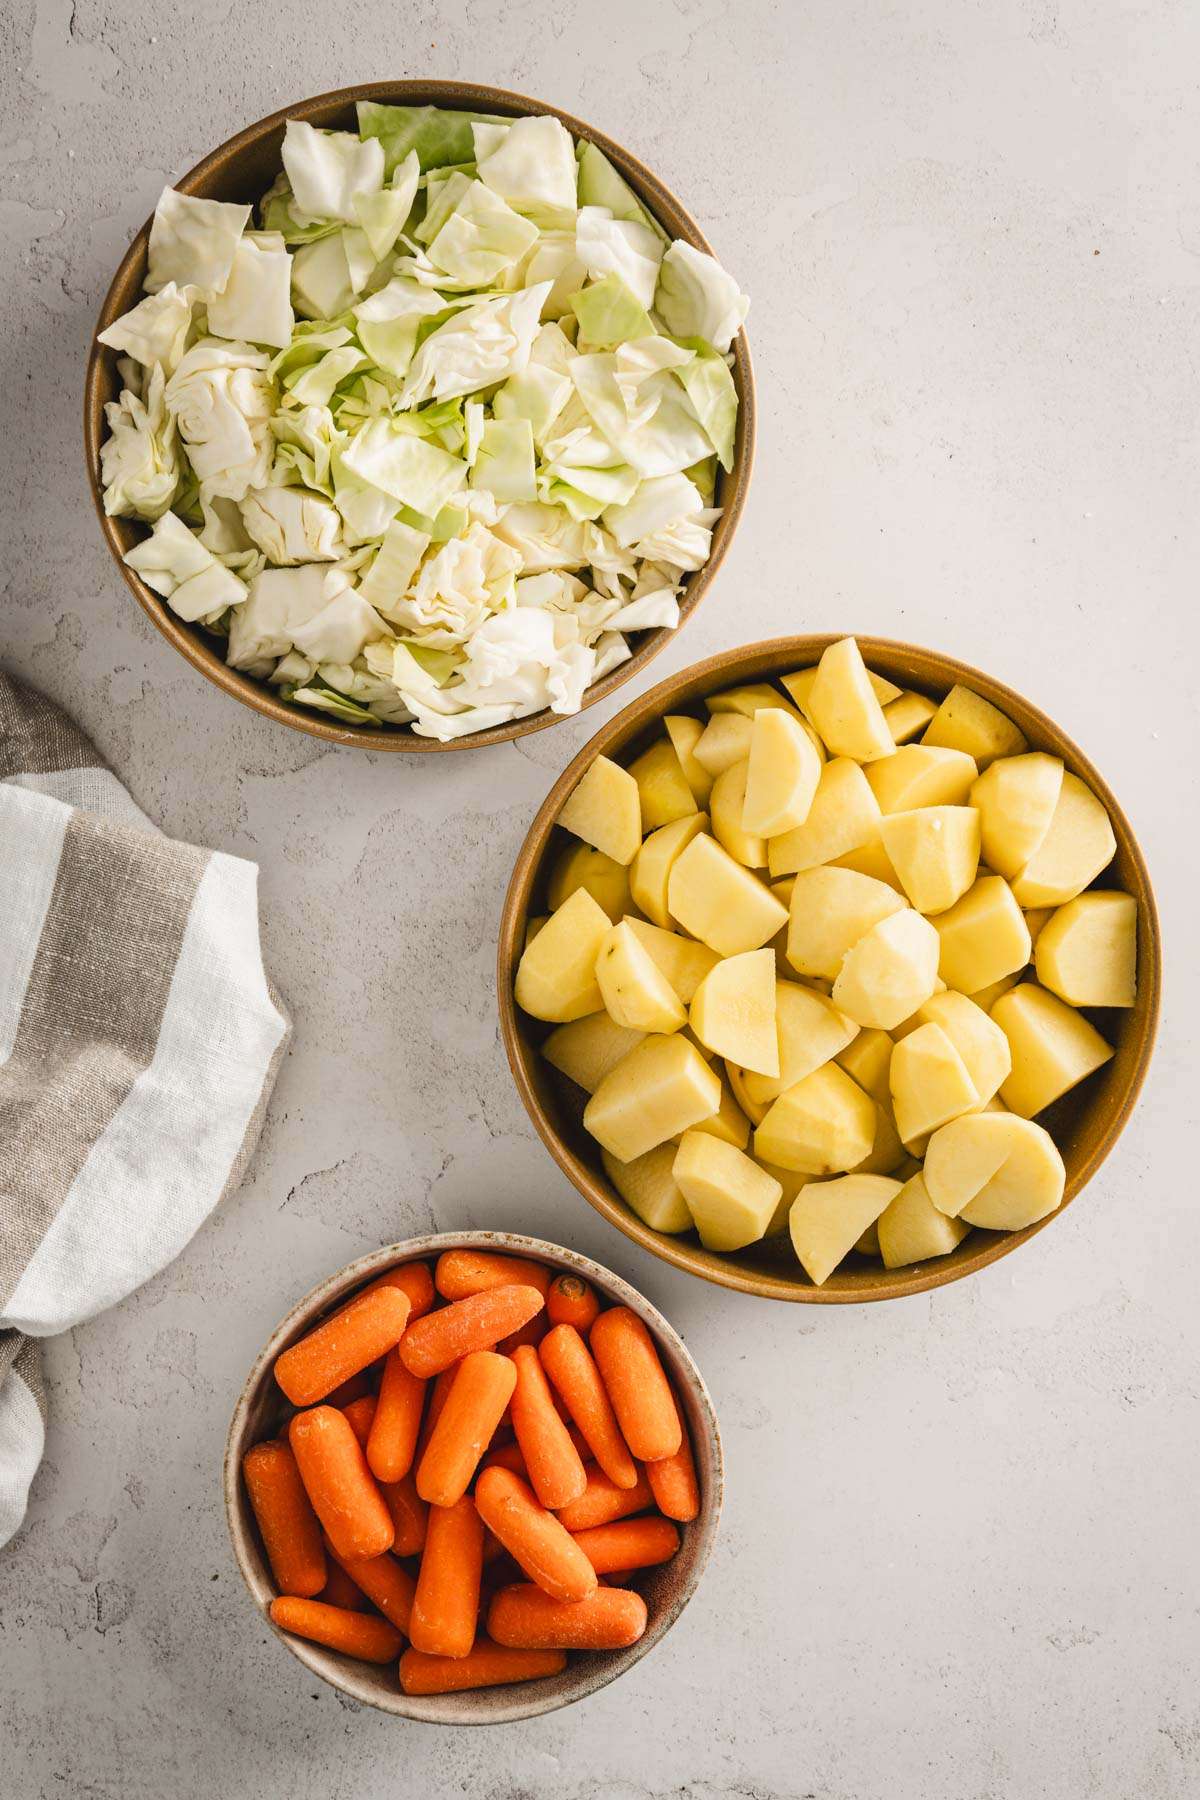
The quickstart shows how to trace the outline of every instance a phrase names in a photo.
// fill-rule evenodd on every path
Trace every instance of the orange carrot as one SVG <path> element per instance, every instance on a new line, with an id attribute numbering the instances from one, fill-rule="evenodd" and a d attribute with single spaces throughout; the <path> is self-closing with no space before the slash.
<path id="1" fill-rule="evenodd" d="M 421 1561 L 410 1621 L 410 1638 L 415 1648 L 434 1655 L 462 1657 L 470 1651 L 476 1634 L 481 1574 L 484 1526 L 472 1500 L 466 1495 L 452 1506 L 430 1508 L 426 1544 Z"/>
<path id="2" fill-rule="evenodd" d="M 518 1373 L 511 1405 L 514 1429 L 525 1460 L 531 1484 L 543 1505 L 555 1510 L 580 1496 L 586 1487 L 586 1476 L 581 1458 L 564 1423 L 554 1407 L 551 1393 L 537 1351 L 527 1345 L 515 1351 L 512 1360 Z"/>
<path id="3" fill-rule="evenodd" d="M 350 1424 L 359 1443 L 365 1450 L 377 1407 L 376 1398 L 372 1395 L 364 1395 L 339 1408 Z"/>
<path id="4" fill-rule="evenodd" d="M 368 1605 L 367 1597 L 352 1579 L 343 1566 L 337 1562 L 330 1550 L 327 1581 L 317 1598 L 325 1604 L 353 1611 L 367 1610 Z"/>
<path id="5" fill-rule="evenodd" d="M 425 1381 L 410 1374 L 394 1349 L 387 1354 L 374 1419 L 366 1447 L 368 1463 L 378 1480 L 390 1482 L 399 1481 L 412 1467 L 422 1417 L 426 1388 Z"/>
<path id="6" fill-rule="evenodd" d="M 556 1276 L 547 1291 L 546 1312 L 552 1325 L 569 1324 L 581 1332 L 589 1330 L 600 1310 L 599 1301 L 591 1285 L 575 1274 L 564 1273 Z"/>
<path id="7" fill-rule="evenodd" d="M 539 1345 L 548 1328 L 548 1321 L 543 1310 L 516 1331 L 503 1338 L 497 1343 L 496 1348 L 499 1353 L 509 1355 L 522 1344 Z"/>
<path id="8" fill-rule="evenodd" d="M 535 1584 L 517 1584 L 500 1590 L 489 1605 L 487 1632 L 497 1643 L 511 1648 L 607 1650 L 625 1648 L 638 1640 L 646 1629 L 647 1609 L 643 1598 L 633 1591 L 599 1586 L 584 1600 L 567 1603 L 553 1598 Z"/>
<path id="9" fill-rule="evenodd" d="M 618 1487 L 633 1488 L 638 1480 L 637 1468 L 623 1437 L 599 1371 L 578 1329 L 569 1323 L 555 1326 L 545 1337 L 538 1354 L 551 1382 L 568 1408 L 595 1459 Z"/>
<path id="10" fill-rule="evenodd" d="M 599 1315 L 590 1332 L 590 1346 L 628 1448 L 637 1459 L 647 1461 L 673 1456 L 680 1449 L 682 1430 L 674 1399 L 652 1338 L 644 1322 L 627 1307 L 614 1307 Z"/>
<path id="11" fill-rule="evenodd" d="M 439 1418 L 457 1371 L 457 1364 L 452 1364 L 442 1371 L 431 1384 L 425 1384 L 428 1397 L 423 1422 L 414 1454 L 414 1464 L 418 1465 Z"/>
<path id="12" fill-rule="evenodd" d="M 529 1484 L 508 1470 L 494 1467 L 482 1473 L 475 1488 L 475 1499 L 481 1518 L 525 1572 L 541 1589 L 562 1601 L 581 1601 L 596 1588 L 596 1574 L 588 1559 L 556 1517 L 539 1503 Z"/>
<path id="13" fill-rule="evenodd" d="M 543 1264 L 523 1257 L 465 1249 L 445 1251 L 438 1259 L 434 1277 L 437 1290 L 447 1300 L 454 1301 L 501 1286 L 516 1284 L 536 1288 L 544 1297 L 550 1282 L 550 1273 Z"/>
<path id="14" fill-rule="evenodd" d="M 435 1657 L 409 1647 L 399 1661 L 399 1679 L 404 1694 L 429 1696 L 537 1679 L 559 1674 L 566 1665 L 566 1655 L 560 1651 L 515 1650 L 500 1646 L 481 1635 L 466 1656 L 457 1658 Z"/>
<path id="15" fill-rule="evenodd" d="M 421 1498 L 440 1507 L 452 1506 L 467 1491 L 496 1426 L 513 1393 L 517 1373 L 511 1360 L 490 1351 L 478 1351 L 463 1357 L 417 1470 L 417 1491 Z"/>
<path id="16" fill-rule="evenodd" d="M 326 1646 L 349 1656 L 372 1663 L 383 1664 L 398 1658 L 403 1642 L 401 1635 L 389 1622 L 376 1616 L 346 1610 L 311 1599 L 282 1597 L 274 1600 L 269 1609 L 270 1618 L 280 1629 Z"/>
<path id="17" fill-rule="evenodd" d="M 489 1468 L 500 1467 L 528 1481 L 527 1467 L 519 1446 L 514 1442 L 489 1451 L 480 1465 L 480 1473 Z"/>
<path id="18" fill-rule="evenodd" d="M 273 1441 L 256 1444 L 243 1458 L 243 1477 L 275 1582 L 282 1595 L 311 1598 L 322 1590 L 327 1572 L 319 1525 L 289 1444 Z"/>
<path id="19" fill-rule="evenodd" d="M 374 1393 L 373 1367 L 369 1365 L 340 1384 L 324 1397 L 326 1402 L 343 1410 L 357 1400 Z"/>
<path id="20" fill-rule="evenodd" d="M 353 1558 L 375 1556 L 392 1547 L 395 1532 L 387 1505 L 366 1464 L 364 1453 L 343 1413 L 326 1405 L 296 1415 L 289 1426 L 289 1438 L 304 1486 L 315 1511 L 340 1557 Z"/>
<path id="21" fill-rule="evenodd" d="M 391 1553 L 368 1559 L 340 1559 L 330 1542 L 325 1546 L 332 1560 L 393 1625 L 407 1636 L 416 1582 Z"/>
<path id="22" fill-rule="evenodd" d="M 386 1353 L 403 1335 L 410 1311 L 408 1297 L 395 1288 L 387 1288 L 359 1296 L 283 1353 L 275 1362 L 275 1378 L 289 1400 L 298 1407 L 312 1406 L 349 1378 Z"/>
<path id="23" fill-rule="evenodd" d="M 475 1350 L 489 1349 L 501 1338 L 514 1331 L 543 1309 L 543 1297 L 537 1289 L 524 1285 L 502 1285 L 457 1301 L 416 1321 L 404 1335 L 399 1355 L 411 1373 L 422 1378 L 435 1375 L 463 1356 Z"/>
<path id="24" fill-rule="evenodd" d="M 681 1427 L 681 1440 L 679 1450 L 673 1456 L 646 1463 L 646 1476 L 659 1511 L 670 1519 L 687 1522 L 697 1517 L 700 1506 L 699 1484 L 688 1432 L 676 1399 L 675 1404 Z"/>
<path id="25" fill-rule="evenodd" d="M 420 1317 L 431 1309 L 435 1298 L 435 1290 L 432 1275 L 426 1263 L 417 1261 L 399 1265 L 377 1278 L 360 1291 L 358 1298 L 386 1287 L 396 1288 L 407 1296 L 410 1302 L 410 1320 Z"/>
<path id="26" fill-rule="evenodd" d="M 422 1550 L 426 1537 L 428 1505 L 417 1495 L 414 1476 L 412 1471 L 395 1484 L 379 1484 L 393 1522 L 394 1532 L 393 1553 L 400 1557 L 415 1556 Z"/>
<path id="27" fill-rule="evenodd" d="M 642 1512 L 653 1504 L 653 1496 L 644 1472 L 639 1473 L 637 1485 L 631 1489 L 618 1488 L 594 1463 L 586 1465 L 587 1485 L 584 1495 L 557 1511 L 560 1521 L 573 1533 Z"/>
<path id="28" fill-rule="evenodd" d="M 654 1515 L 642 1518 L 631 1518 L 591 1528 L 574 1534 L 574 1541 L 599 1576 L 626 1573 L 668 1561 L 679 1548 L 679 1532 L 673 1524 Z"/>

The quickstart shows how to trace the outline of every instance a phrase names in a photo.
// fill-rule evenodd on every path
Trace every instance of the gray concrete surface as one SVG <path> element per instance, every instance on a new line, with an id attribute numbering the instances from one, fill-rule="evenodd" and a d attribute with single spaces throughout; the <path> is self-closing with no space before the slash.
<path id="1" fill-rule="evenodd" d="M 641 0 L 358 4 L 9 0 L 0 73 L 3 257 L 3 648 L 13 667 L 69 706 L 166 830 L 259 860 L 268 961 L 296 1016 L 296 1036 L 251 1179 L 176 1264 L 126 1306 L 48 1349 L 53 1425 L 26 1530 L 0 1562 L 0 1795 L 3 1800 L 366 1800 L 470 1794 L 486 1800 L 1184 1800 L 1200 1787 L 1196 1494 L 1200 1465 L 1195 1157 L 1197 370 L 1200 15 L 1186 0 L 804 0 Z M 1105 770 L 1139 828 L 1158 881 L 1168 939 L 1167 1006 L 1157 1065 L 1137 1118 L 1088 1195 L 1030 1249 L 936 1298 L 823 1313 L 752 1303 L 673 1275 L 606 1227 L 556 1172 L 524 1119 L 497 1040 L 491 960 L 503 888 L 527 820 L 596 717 L 492 753 L 412 762 L 329 750 L 267 725 L 204 685 L 144 622 L 107 557 L 85 491 L 77 415 L 88 332 L 113 265 L 163 184 L 241 124 L 293 98 L 368 77 L 421 73 L 491 79 L 561 102 L 632 145 L 681 193 L 749 289 L 761 411 L 758 470 L 747 519 L 715 593 L 656 674 L 743 639 L 809 627 L 906 635 L 985 664 L 1056 714 Z M 402 1726 L 321 1692 L 255 1621 L 230 1559 L 217 1490 L 224 1429 L 244 1368 L 291 1298 L 360 1251 L 421 1228 L 473 1224 L 525 1228 L 574 1243 L 642 1284 L 685 1332 L 712 1385 L 727 1436 L 730 1503 L 716 1563 L 675 1634 L 625 1680 L 570 1713 L 477 1735 Z"/>

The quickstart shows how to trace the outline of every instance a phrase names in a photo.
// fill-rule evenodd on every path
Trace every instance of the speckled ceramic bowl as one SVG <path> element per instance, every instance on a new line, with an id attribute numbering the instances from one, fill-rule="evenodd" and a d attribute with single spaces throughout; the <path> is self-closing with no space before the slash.
<path id="1" fill-rule="evenodd" d="M 360 1259 L 314 1288 L 282 1319 L 253 1365 L 234 1411 L 227 1442 L 223 1478 L 226 1511 L 236 1561 L 265 1627 L 274 1631 L 266 1612 L 276 1593 L 240 1473 L 243 1456 L 252 1445 L 275 1434 L 292 1411 L 272 1377 L 275 1358 L 367 1282 L 400 1263 L 435 1259 L 446 1250 L 465 1248 L 522 1255 L 585 1278 L 607 1302 L 628 1306 L 646 1323 L 679 1397 L 691 1438 L 701 1490 L 701 1510 L 696 1520 L 680 1527 L 681 1547 L 671 1562 L 639 1574 L 637 1585 L 647 1604 L 650 1620 L 641 1640 L 624 1651 L 600 1654 L 573 1653 L 561 1675 L 526 1683 L 434 1697 L 407 1696 L 398 1689 L 395 1665 L 370 1666 L 277 1630 L 288 1650 L 314 1674 L 358 1701 L 402 1717 L 449 1725 L 494 1724 L 534 1717 L 582 1699 L 620 1677 L 663 1638 L 694 1594 L 715 1542 L 723 1498 L 723 1457 L 717 1420 L 707 1388 L 684 1343 L 660 1312 L 624 1280 L 581 1254 L 539 1239 L 514 1234 L 477 1231 L 425 1236 L 390 1245 Z"/>

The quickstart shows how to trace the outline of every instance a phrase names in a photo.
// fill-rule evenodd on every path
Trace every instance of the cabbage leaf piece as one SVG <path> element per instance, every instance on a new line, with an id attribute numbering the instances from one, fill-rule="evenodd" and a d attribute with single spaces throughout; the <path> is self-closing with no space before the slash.
<path id="1" fill-rule="evenodd" d="M 384 184 L 385 162 L 382 146 L 373 140 L 364 141 L 353 133 L 320 130 L 301 120 L 288 119 L 280 156 L 293 194 L 291 210 L 300 224 L 334 219 L 350 225 L 357 224 L 356 199 L 378 192 Z"/>
<path id="2" fill-rule="evenodd" d="M 289 346 L 295 322 L 290 296 L 292 259 L 280 233 L 245 233 L 236 246 L 229 278 L 222 292 L 207 303 L 208 329 L 213 336 L 277 348 Z"/>
<path id="3" fill-rule="evenodd" d="M 157 520 L 150 535 L 125 553 L 123 560 L 138 573 L 146 584 L 166 599 L 177 615 L 189 623 L 218 616 L 230 607 L 238 607 L 247 600 L 247 586 L 212 554 L 174 513 L 166 511 Z"/>
<path id="4" fill-rule="evenodd" d="M 173 373 L 185 351 L 193 314 L 194 296 L 191 289 L 181 289 L 171 280 L 157 292 L 147 296 L 98 335 L 98 341 L 130 357 L 149 368 L 158 363 L 167 375 Z"/>
<path id="5" fill-rule="evenodd" d="M 175 422 L 163 403 L 165 382 L 162 367 L 152 369 L 144 400 L 128 387 L 104 409 L 109 434 L 100 450 L 105 512 L 109 515 L 134 516 L 153 522 L 165 514 L 177 495 L 182 473 Z"/>
<path id="6" fill-rule="evenodd" d="M 152 295 L 173 281 L 178 288 L 194 287 L 198 298 L 210 299 L 224 289 L 231 270 L 235 250 L 251 214 L 251 207 L 198 198 L 167 187 L 162 192 L 152 220 L 145 287 Z"/>
<path id="7" fill-rule="evenodd" d="M 384 153 L 386 178 L 390 178 L 396 168 L 412 152 L 416 153 L 422 171 L 472 161 L 474 156 L 473 123 L 483 120 L 499 125 L 507 122 L 494 116 L 428 106 L 418 107 L 399 106 L 360 100 L 356 108 L 360 138 L 379 140 Z"/>
<path id="8" fill-rule="evenodd" d="M 671 334 L 681 340 L 702 339 L 720 353 L 726 353 L 747 312 L 749 301 L 721 265 L 711 256 L 681 241 L 674 241 L 662 257 L 657 291 L 651 302 Z"/>

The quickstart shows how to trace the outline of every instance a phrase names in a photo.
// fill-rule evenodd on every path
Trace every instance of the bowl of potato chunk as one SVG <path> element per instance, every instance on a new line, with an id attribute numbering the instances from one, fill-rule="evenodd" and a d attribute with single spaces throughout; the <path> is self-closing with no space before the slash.
<path id="1" fill-rule="evenodd" d="M 1134 1106 L 1154 1045 L 1161 978 L 1160 936 L 1150 876 L 1128 821 L 1097 769 L 1046 714 L 998 681 L 945 655 L 887 640 L 817 635 L 754 644 L 697 665 L 643 695 L 596 734 L 548 794 L 518 858 L 501 921 L 498 975 L 502 1028 L 518 1091 L 548 1149 L 588 1201 L 629 1236 L 668 1261 L 725 1286 L 777 1299 L 835 1303 L 899 1297 L 953 1281 L 1003 1256 L 1045 1226 L 1086 1185 L 1110 1151 Z"/>

